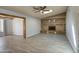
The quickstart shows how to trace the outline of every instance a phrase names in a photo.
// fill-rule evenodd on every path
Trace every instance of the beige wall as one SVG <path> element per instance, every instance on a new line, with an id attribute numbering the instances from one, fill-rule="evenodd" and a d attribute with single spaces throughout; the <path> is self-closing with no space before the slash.
<path id="1" fill-rule="evenodd" d="M 40 33 L 41 29 L 41 20 L 37 18 L 29 16 L 25 17 L 27 18 L 26 21 L 26 36 L 29 37 L 34 35 Z"/>
<path id="2" fill-rule="evenodd" d="M 77 28 L 78 30 L 77 23 L 77 18 L 76 7 L 68 7 L 67 11 L 66 20 L 66 35 L 72 47 L 75 52 L 78 52 L 78 38 L 79 40 L 78 36 L 78 32 Z"/>

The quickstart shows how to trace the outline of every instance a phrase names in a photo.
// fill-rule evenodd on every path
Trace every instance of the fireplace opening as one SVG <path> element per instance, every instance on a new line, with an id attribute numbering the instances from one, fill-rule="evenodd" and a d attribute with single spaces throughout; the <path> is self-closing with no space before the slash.
<path id="1" fill-rule="evenodd" d="M 49 26 L 49 29 L 47 30 L 51 31 L 55 31 L 56 29 L 56 27 L 54 26 Z"/>

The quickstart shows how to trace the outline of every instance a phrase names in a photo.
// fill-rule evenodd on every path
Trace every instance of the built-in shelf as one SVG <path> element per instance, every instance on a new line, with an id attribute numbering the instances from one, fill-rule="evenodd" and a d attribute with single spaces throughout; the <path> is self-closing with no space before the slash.
<path id="1" fill-rule="evenodd" d="M 41 24 L 42 28 L 42 32 L 49 33 L 57 34 L 60 33 L 65 33 L 65 15 L 63 15 L 59 14 L 59 15 L 46 18 L 45 18 L 41 20 L 42 22 L 42 26 Z M 54 25 L 55 29 L 54 31 L 53 27 L 50 31 L 49 29 L 50 25 L 52 28 Z"/>

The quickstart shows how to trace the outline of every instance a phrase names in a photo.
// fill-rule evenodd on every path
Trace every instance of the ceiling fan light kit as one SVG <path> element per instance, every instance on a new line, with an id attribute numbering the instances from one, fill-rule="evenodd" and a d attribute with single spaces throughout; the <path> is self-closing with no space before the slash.
<path id="1" fill-rule="evenodd" d="M 43 14 L 47 14 L 52 12 L 52 10 L 48 10 L 50 11 L 44 11 Z"/>

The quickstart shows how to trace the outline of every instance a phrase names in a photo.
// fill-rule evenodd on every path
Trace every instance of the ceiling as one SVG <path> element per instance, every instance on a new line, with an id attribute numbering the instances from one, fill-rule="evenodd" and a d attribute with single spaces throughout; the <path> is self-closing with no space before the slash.
<path id="1" fill-rule="evenodd" d="M 1 8 L 14 11 L 27 15 L 34 16 L 32 17 L 42 18 L 53 15 L 59 14 L 65 12 L 66 12 L 67 7 L 65 6 L 47 6 L 47 9 L 50 9 L 54 11 L 48 14 L 42 15 L 38 12 L 39 13 L 34 13 L 32 6 L 0 6 L 0 8 Z"/>

